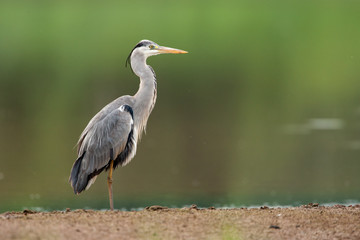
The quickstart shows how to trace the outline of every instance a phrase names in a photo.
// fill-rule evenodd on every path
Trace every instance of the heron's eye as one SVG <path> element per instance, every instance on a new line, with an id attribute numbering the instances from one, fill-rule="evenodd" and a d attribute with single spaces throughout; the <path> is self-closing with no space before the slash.
<path id="1" fill-rule="evenodd" d="M 151 49 L 154 49 L 156 47 L 153 45 L 149 45 L 150 50 Z"/>

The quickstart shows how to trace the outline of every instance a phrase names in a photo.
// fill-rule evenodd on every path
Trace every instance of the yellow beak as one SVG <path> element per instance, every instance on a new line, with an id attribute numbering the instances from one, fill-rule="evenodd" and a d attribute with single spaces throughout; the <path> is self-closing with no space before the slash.
<path id="1" fill-rule="evenodd" d="M 183 50 L 172 48 L 160 46 L 155 50 L 158 50 L 159 53 L 165 53 L 180 54 L 184 54 L 189 52 Z"/>

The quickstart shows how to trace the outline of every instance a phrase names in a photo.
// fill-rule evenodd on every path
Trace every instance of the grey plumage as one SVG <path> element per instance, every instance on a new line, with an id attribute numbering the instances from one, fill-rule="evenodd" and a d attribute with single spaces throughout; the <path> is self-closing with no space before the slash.
<path id="1" fill-rule="evenodd" d="M 133 118 L 129 112 L 120 110 L 119 108 L 111 109 L 104 108 L 93 118 L 85 129 L 80 138 L 78 145 L 78 159 L 75 163 L 71 175 L 70 180 L 75 193 L 78 194 L 93 183 L 92 179 L 93 179 L 105 169 L 108 167 L 110 160 L 115 160 L 114 165 L 115 168 L 118 164 L 125 165 L 131 160 L 131 153 L 135 153 L 136 149 L 136 141 L 134 135 L 134 129 Z M 119 155 L 124 151 L 127 146 L 127 154 Z M 112 106 L 118 106 L 118 104 L 114 104 Z"/>
<path id="2" fill-rule="evenodd" d="M 131 52 L 127 60 L 130 64 L 132 70 L 140 79 L 140 85 L 137 93 L 133 96 L 126 95 L 118 98 L 101 109 L 90 121 L 80 136 L 78 143 L 77 158 L 72 168 L 69 180 L 76 194 L 80 193 L 84 190 L 89 188 L 99 174 L 104 170 L 109 170 L 111 165 L 108 181 L 109 187 L 110 207 L 112 208 L 111 172 L 119 165 L 124 166 L 130 162 L 135 155 L 138 141 L 146 127 L 147 121 L 156 101 L 157 87 L 156 78 L 154 70 L 146 64 L 146 59 L 150 56 L 165 53 L 187 53 L 186 51 L 170 48 L 160 46 L 153 42 L 148 40 L 141 40 Z"/>

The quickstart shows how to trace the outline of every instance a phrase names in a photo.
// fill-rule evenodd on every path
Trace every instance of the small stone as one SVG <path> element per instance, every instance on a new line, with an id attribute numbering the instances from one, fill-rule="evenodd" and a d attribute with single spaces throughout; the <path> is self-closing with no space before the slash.
<path id="1" fill-rule="evenodd" d="M 308 208 L 319 207 L 319 204 L 317 203 L 309 203 L 306 205 L 302 205 L 303 208 Z"/>
<path id="2" fill-rule="evenodd" d="M 198 209 L 198 208 L 196 204 L 192 204 L 190 208 L 191 209 L 199 210 Z"/>
<path id="3" fill-rule="evenodd" d="M 280 229 L 280 227 L 276 225 L 270 225 L 269 229 L 270 228 L 275 229 Z"/>
<path id="4" fill-rule="evenodd" d="M 26 209 L 24 210 L 23 211 L 24 216 L 25 215 L 29 214 L 33 214 L 37 212 L 32 210 Z"/>
<path id="5" fill-rule="evenodd" d="M 152 206 L 149 206 L 145 208 L 147 210 L 152 211 L 165 210 L 169 208 L 167 207 L 156 205 Z"/>

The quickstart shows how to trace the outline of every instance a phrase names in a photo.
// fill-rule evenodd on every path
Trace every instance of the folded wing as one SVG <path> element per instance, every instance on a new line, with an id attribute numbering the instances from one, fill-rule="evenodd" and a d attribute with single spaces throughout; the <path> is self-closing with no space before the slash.
<path id="1" fill-rule="evenodd" d="M 123 105 L 120 107 L 115 109 L 104 117 L 93 120 L 91 127 L 87 127 L 86 132 L 84 131 L 79 141 L 78 152 L 78 158 L 74 164 L 71 173 L 69 181 L 70 181 L 75 193 L 77 194 L 88 188 L 95 180 L 97 175 L 109 167 L 110 160 L 115 160 L 114 168 L 118 163 L 122 164 L 127 162 L 127 158 L 131 155 L 131 150 L 136 150 L 136 143 L 134 140 L 134 121 L 131 107 L 127 105 Z"/>

